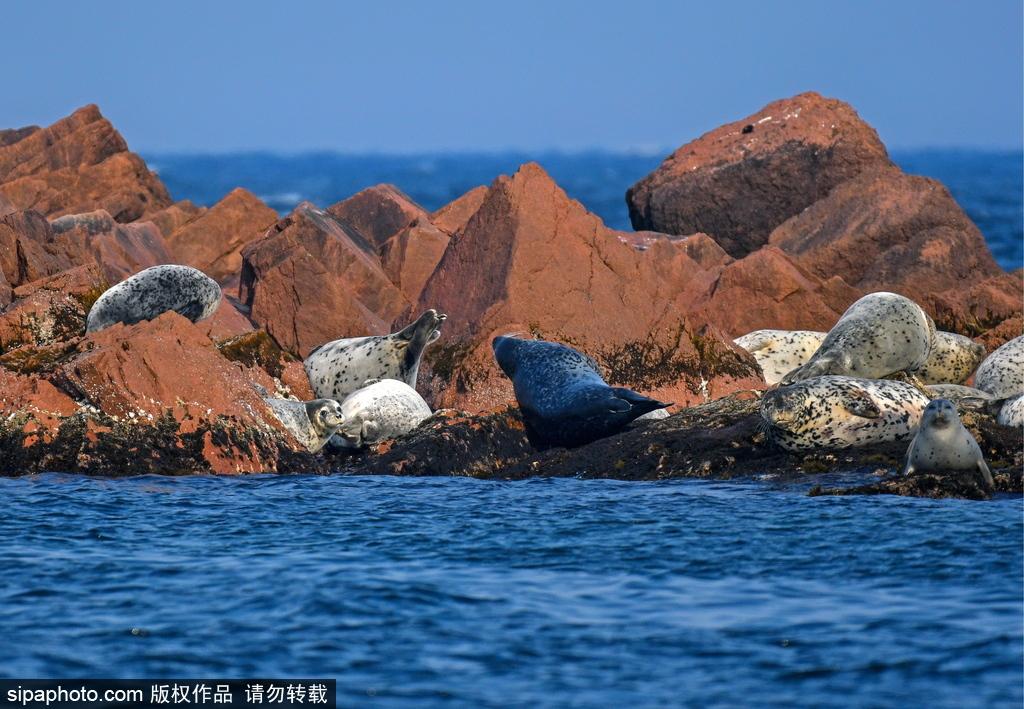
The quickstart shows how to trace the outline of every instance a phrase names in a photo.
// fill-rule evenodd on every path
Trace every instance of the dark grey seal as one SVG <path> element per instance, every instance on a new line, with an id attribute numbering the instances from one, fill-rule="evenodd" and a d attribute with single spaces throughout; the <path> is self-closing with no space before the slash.
<path id="1" fill-rule="evenodd" d="M 210 317 L 216 310 L 222 298 L 221 288 L 216 282 L 197 269 L 180 265 L 159 265 L 141 271 L 105 291 L 97 300 L 88 313 L 86 332 L 94 332 L 118 323 L 131 324 L 153 319 L 168 311 L 174 311 L 194 322 Z"/>
<path id="2" fill-rule="evenodd" d="M 615 433 L 643 414 L 672 405 L 642 395 L 625 388 L 609 386 L 600 375 L 596 364 L 592 359 L 569 347 L 557 343 L 500 336 L 494 339 L 492 346 L 497 363 L 510 379 L 532 443 L 538 447 L 581 445 Z"/>

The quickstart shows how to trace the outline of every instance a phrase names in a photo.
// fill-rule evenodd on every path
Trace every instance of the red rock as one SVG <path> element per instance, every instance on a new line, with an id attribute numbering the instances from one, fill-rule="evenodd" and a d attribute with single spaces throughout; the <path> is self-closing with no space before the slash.
<path id="1" fill-rule="evenodd" d="M 64 417 L 72 415 L 78 409 L 78 405 L 69 397 L 46 380 L 15 374 L 0 367 L 0 417 L 5 419 L 11 416 L 23 416 L 27 419 L 21 428 L 28 431 L 28 427 L 51 434 L 55 431 Z M 51 435 L 45 435 L 41 437 L 48 442 Z M 35 440 L 28 440 L 25 444 L 33 444 Z"/>
<path id="2" fill-rule="evenodd" d="M 449 235 L 423 218 L 419 218 L 399 232 L 385 243 L 381 251 L 381 258 L 384 271 L 395 285 L 399 287 L 410 302 L 417 302 L 422 291 L 445 252 L 449 242 Z"/>
<path id="3" fill-rule="evenodd" d="M 371 244 L 374 249 L 380 249 L 392 236 L 418 218 L 428 217 L 425 211 L 394 185 L 381 184 L 363 190 L 349 198 L 331 206 L 326 211 L 342 222 L 350 231 L 354 230 Z"/>
<path id="4" fill-rule="evenodd" d="M 18 211 L 16 207 L 6 198 L 0 193 L 0 218 L 8 214 Z"/>
<path id="5" fill-rule="evenodd" d="M 86 309 L 78 298 L 59 291 L 44 289 L 37 289 L 27 296 L 15 301 L 0 312 L 0 353 L 24 344 L 44 345 L 82 335 L 85 329 Z"/>
<path id="6" fill-rule="evenodd" d="M 175 231 L 183 226 L 188 222 L 205 213 L 207 208 L 194 205 L 190 200 L 182 200 L 160 210 L 147 215 L 146 220 L 154 223 L 166 239 Z"/>
<path id="7" fill-rule="evenodd" d="M 1010 340 L 1020 336 L 1024 334 L 1024 317 L 1018 315 L 1004 320 L 997 326 L 988 330 L 973 339 L 986 347 L 987 352 L 990 353 Z"/>
<path id="8" fill-rule="evenodd" d="M 78 298 L 82 302 L 84 307 L 90 307 L 109 285 L 98 263 L 89 263 L 84 265 L 71 268 L 50 276 L 33 281 L 15 288 L 13 292 L 16 297 L 24 298 L 40 290 L 55 291 Z"/>
<path id="9" fill-rule="evenodd" d="M 785 251 L 800 266 L 824 279 L 834 274 L 861 291 L 886 290 L 901 293 L 923 304 L 943 328 L 973 334 L 1021 311 L 1024 298 L 1020 281 L 1005 273 L 995 262 L 980 231 L 963 212 L 945 187 L 933 179 L 905 174 L 894 168 L 867 171 L 837 187 L 826 197 L 776 228 L 769 243 Z"/>
<path id="10" fill-rule="evenodd" d="M 265 231 L 279 219 L 277 213 L 251 193 L 241 188 L 236 188 L 216 204 L 167 236 L 167 245 L 178 262 L 195 267 L 224 285 L 234 281 L 236 287 L 242 260 L 241 251 L 248 244 L 262 237 Z"/>
<path id="11" fill-rule="evenodd" d="M 487 186 L 482 185 L 473 189 L 446 205 L 442 207 L 430 215 L 430 221 L 438 228 L 450 234 L 455 234 L 461 231 L 475 213 L 479 210 L 488 192 Z"/>
<path id="12" fill-rule="evenodd" d="M 4 275 L 4 282 L 10 286 L 15 287 L 57 273 L 74 265 L 71 259 L 53 246 L 54 234 L 49 224 L 41 214 L 32 210 L 14 212 L 0 217 L 0 270 Z"/>
<path id="13" fill-rule="evenodd" d="M 316 346 L 337 338 L 390 332 L 391 321 L 409 305 L 400 290 L 393 285 L 381 267 L 374 247 L 336 218 L 308 203 L 302 203 L 288 216 L 271 227 L 263 238 L 244 249 L 239 295 L 243 305 L 249 309 L 250 319 L 267 330 L 283 349 L 303 357 Z"/>
<path id="14" fill-rule="evenodd" d="M 526 164 L 512 177 L 497 178 L 479 209 L 449 247 L 414 310 L 433 306 L 449 315 L 441 341 L 427 351 L 427 364 L 420 374 L 421 388 L 440 406 L 482 411 L 511 401 L 511 387 L 493 362 L 489 344 L 494 335 L 517 331 L 571 344 L 598 359 L 610 383 L 632 387 L 657 398 L 681 404 L 759 384 L 755 369 L 744 353 L 736 352 L 702 322 L 687 317 L 688 301 L 708 288 L 713 276 L 686 254 L 685 249 L 669 239 L 656 240 L 647 251 L 639 252 L 565 194 L 537 164 Z"/>
<path id="15" fill-rule="evenodd" d="M 152 266 L 174 262 L 159 229 L 151 222 L 124 224 L 117 223 L 106 211 L 98 210 L 92 212 L 64 216 L 50 222 L 54 233 L 53 248 L 68 256 L 74 264 L 86 264 L 94 261 L 100 264 L 108 281 L 113 284 L 139 271 Z"/>
<path id="16" fill-rule="evenodd" d="M 172 203 L 165 187 L 138 156 L 128 151 L 125 141 L 93 104 L 80 109 L 47 128 L 31 131 L 14 141 L 0 146 L 0 192 L 20 209 L 34 209 L 50 217 L 102 208 L 120 222 L 132 221 L 150 212 L 162 209 Z"/>
<path id="17" fill-rule="evenodd" d="M 29 126 L 18 129 L 0 129 L 0 147 L 10 145 L 19 141 L 37 131 L 41 129 L 37 126 Z"/>
<path id="18" fill-rule="evenodd" d="M 722 126 L 679 148 L 652 173 L 633 185 L 626 195 L 634 228 L 676 234 L 707 233 L 731 255 L 739 258 L 765 244 L 772 229 L 828 194 L 835 187 L 869 168 L 891 165 L 885 149 L 874 130 L 862 120 L 848 104 L 813 93 L 806 93 L 771 103 L 747 118 Z"/>
<path id="19" fill-rule="evenodd" d="M 217 309 L 210 318 L 195 323 L 196 327 L 214 341 L 218 341 L 251 332 L 255 329 L 251 322 L 242 314 L 228 298 L 223 298 Z"/>

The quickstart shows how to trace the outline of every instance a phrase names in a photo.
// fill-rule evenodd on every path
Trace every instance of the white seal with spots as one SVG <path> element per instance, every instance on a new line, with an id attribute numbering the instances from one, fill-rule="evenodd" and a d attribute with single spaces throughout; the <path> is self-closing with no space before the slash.
<path id="1" fill-rule="evenodd" d="M 1024 427 L 1024 395 L 1020 395 L 1004 401 L 1000 409 L 997 418 L 997 422 L 1005 426 Z"/>
<path id="2" fill-rule="evenodd" d="M 906 297 L 886 292 L 876 292 L 863 297 L 850 306 L 832 329 L 809 361 L 784 377 L 781 382 L 788 383 L 825 375 L 839 375 L 878 379 L 900 372 L 913 372 L 925 364 L 934 341 L 935 329 L 934 323 L 921 307 Z"/>
<path id="3" fill-rule="evenodd" d="M 1020 336 L 1005 343 L 989 355 L 978 368 L 974 380 L 974 386 L 988 392 L 998 399 L 1008 399 L 1024 393 L 1024 336 Z"/>
<path id="4" fill-rule="evenodd" d="M 389 379 L 367 381 L 365 385 L 348 396 L 342 404 L 344 422 L 331 442 L 346 448 L 358 448 L 408 433 L 432 415 L 431 409 L 417 392 L 405 382 Z"/>
<path id="5" fill-rule="evenodd" d="M 304 402 L 277 398 L 264 397 L 265 401 L 277 419 L 311 452 L 317 452 L 322 448 L 344 422 L 342 405 L 333 399 L 321 399 Z"/>
<path id="6" fill-rule="evenodd" d="M 763 395 L 760 409 L 769 439 L 782 448 L 791 451 L 855 447 L 909 439 L 930 399 L 912 385 L 898 381 L 874 380 L 830 375 L 809 379 L 768 391 Z"/>
<path id="7" fill-rule="evenodd" d="M 220 303 L 222 295 L 220 286 L 212 279 L 197 269 L 179 265 L 161 265 L 145 269 L 110 288 L 99 297 L 88 313 L 86 332 L 94 332 L 118 323 L 131 324 L 153 319 L 168 311 L 174 311 L 194 322 L 211 317 Z"/>
<path id="8" fill-rule="evenodd" d="M 415 387 L 421 359 L 426 347 L 440 338 L 440 326 L 447 317 L 432 309 L 426 311 L 413 323 L 398 332 L 383 336 L 370 336 L 336 340 L 323 345 L 311 352 L 303 363 L 314 393 L 317 397 L 331 398 L 342 401 L 370 379 L 395 379 Z"/>
<path id="9" fill-rule="evenodd" d="M 925 384 L 962 384 L 968 379 L 985 357 L 985 347 L 962 335 L 936 330 L 934 341 L 925 364 L 913 373 Z"/>
<path id="10" fill-rule="evenodd" d="M 992 476 L 976 441 L 969 431 L 964 427 L 952 402 L 945 399 L 936 399 L 929 403 L 923 413 L 916 433 L 909 447 L 904 474 L 919 472 L 935 472 L 979 470 L 990 488 L 994 486 Z"/>
<path id="11" fill-rule="evenodd" d="M 754 356 L 762 371 L 765 382 L 770 385 L 780 382 L 785 375 L 806 363 L 820 347 L 828 333 L 804 330 L 781 330 L 765 329 L 752 332 L 735 339 L 734 343 Z"/>

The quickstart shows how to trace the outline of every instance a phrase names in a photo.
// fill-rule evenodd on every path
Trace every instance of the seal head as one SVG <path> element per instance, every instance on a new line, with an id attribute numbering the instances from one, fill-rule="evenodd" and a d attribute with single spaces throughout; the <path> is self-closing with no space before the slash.
<path id="1" fill-rule="evenodd" d="M 558 343 L 499 336 L 493 340 L 492 347 L 497 364 L 511 381 L 531 442 L 538 448 L 581 445 L 615 433 L 640 416 L 671 405 L 642 395 L 626 388 L 609 386 L 602 378 L 593 359 L 569 347 Z"/>

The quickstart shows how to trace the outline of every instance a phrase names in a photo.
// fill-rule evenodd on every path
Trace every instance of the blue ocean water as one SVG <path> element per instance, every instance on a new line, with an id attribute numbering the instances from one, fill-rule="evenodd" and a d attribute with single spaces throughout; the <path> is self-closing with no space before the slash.
<path id="1" fill-rule="evenodd" d="M 476 186 L 489 183 L 499 174 L 512 174 L 524 161 L 537 160 L 572 197 L 576 198 L 613 228 L 631 230 L 624 195 L 630 185 L 657 167 L 665 155 L 593 151 L 578 153 L 489 153 L 431 154 L 404 156 L 313 153 L 289 156 L 263 153 L 212 155 L 146 154 L 147 162 L 159 172 L 175 199 L 189 199 L 198 204 L 210 206 L 238 185 L 247 188 L 280 212 L 290 211 L 301 199 L 328 206 L 368 186 L 386 181 L 397 185 L 425 208 L 432 211 Z M 962 150 L 893 151 L 893 159 L 906 171 L 940 179 L 985 235 L 996 260 L 1009 271 L 1024 266 L 1024 155 L 1021 151 L 985 152 Z"/>
<path id="2" fill-rule="evenodd" d="M 50 474 L 0 481 L 5 510 L 0 519 L 0 674 L 18 677 L 113 677 L 321 676 L 338 678 L 339 706 L 400 707 L 838 706 L 1019 707 L 1023 700 L 1022 500 L 1007 498 L 985 503 L 888 497 L 807 498 L 804 486 L 780 487 L 768 481 L 635 483 L 570 479 L 499 482 L 454 479 L 283 476 L 98 479 Z"/>

